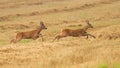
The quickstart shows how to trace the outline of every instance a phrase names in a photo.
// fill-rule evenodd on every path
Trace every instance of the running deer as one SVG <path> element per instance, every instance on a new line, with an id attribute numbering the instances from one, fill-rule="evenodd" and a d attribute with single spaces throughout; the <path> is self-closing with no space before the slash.
<path id="1" fill-rule="evenodd" d="M 40 32 L 44 29 L 47 29 L 43 22 L 41 20 L 40 24 L 40 28 L 39 28 L 35 30 L 23 32 L 18 32 L 16 36 L 16 38 L 11 40 L 11 43 L 16 43 L 21 40 L 24 39 L 31 39 L 35 40 L 41 36 L 43 42 L 43 36 Z"/>
<path id="2" fill-rule="evenodd" d="M 61 30 L 61 33 L 59 35 L 55 36 L 54 40 L 53 41 L 57 40 L 55 39 L 59 40 L 61 38 L 69 36 L 75 37 L 84 36 L 88 36 L 86 38 L 87 40 L 89 35 L 90 36 L 94 38 L 96 38 L 96 37 L 86 32 L 89 28 L 93 28 L 93 27 L 89 22 L 89 20 L 86 20 L 86 24 L 88 25 L 83 28 L 73 30 L 71 29 L 65 29 Z"/>

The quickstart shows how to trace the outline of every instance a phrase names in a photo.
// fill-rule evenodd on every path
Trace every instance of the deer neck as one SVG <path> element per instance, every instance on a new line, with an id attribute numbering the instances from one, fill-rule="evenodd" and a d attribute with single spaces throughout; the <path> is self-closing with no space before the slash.
<path id="1" fill-rule="evenodd" d="M 86 26 L 82 28 L 84 29 L 82 30 L 87 31 L 88 30 L 88 26 Z"/>
<path id="2" fill-rule="evenodd" d="M 38 28 L 38 35 L 42 30 L 42 28 Z"/>

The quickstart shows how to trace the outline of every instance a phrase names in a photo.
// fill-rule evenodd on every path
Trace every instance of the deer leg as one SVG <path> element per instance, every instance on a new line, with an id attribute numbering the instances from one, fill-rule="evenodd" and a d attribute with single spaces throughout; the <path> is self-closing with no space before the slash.
<path id="1" fill-rule="evenodd" d="M 16 38 L 15 40 L 14 38 L 14 43 L 16 43 L 21 40 L 23 39 L 21 38 Z"/>
<path id="2" fill-rule="evenodd" d="M 17 35 L 16 38 L 11 40 L 10 43 L 16 43 L 21 40 L 22 40 L 22 36 Z"/>
<path id="3" fill-rule="evenodd" d="M 87 34 L 87 36 L 92 36 L 90 37 L 96 38 L 96 37 L 90 34 Z"/>
<path id="4" fill-rule="evenodd" d="M 41 36 L 42 41 L 44 41 L 43 36 Z"/>
<path id="5" fill-rule="evenodd" d="M 57 40 L 58 41 L 60 40 L 58 39 L 68 36 L 66 35 L 59 35 L 55 36 L 55 37 L 53 41 Z"/>
<path id="6" fill-rule="evenodd" d="M 57 37 L 56 35 L 56 39 L 58 42 L 61 37 L 62 39 L 62 37 L 58 35 Z"/>
<path id="7" fill-rule="evenodd" d="M 87 32 L 83 32 L 82 36 L 86 36 L 86 39 L 88 39 L 88 37 L 89 37 Z"/>
<path id="8" fill-rule="evenodd" d="M 31 39 L 35 40 L 40 36 L 36 36 Z"/>
<path id="9" fill-rule="evenodd" d="M 88 39 L 88 35 L 85 36 L 87 36 L 86 39 Z"/>
<path id="10" fill-rule="evenodd" d="M 44 41 L 43 36 L 44 35 L 40 34 L 42 41 Z"/>
<path id="11" fill-rule="evenodd" d="M 23 37 L 22 34 L 20 34 L 16 36 L 16 39 L 14 39 L 14 43 L 18 43 L 16 42 L 21 41 Z"/>
<path id="12" fill-rule="evenodd" d="M 57 38 L 58 41 L 59 35 L 58 35 L 54 37 L 56 38 L 53 39 L 53 43 Z"/>
<path id="13" fill-rule="evenodd" d="M 32 38 L 33 40 L 37 40 L 35 39 L 39 38 L 39 34 L 35 34 Z"/>

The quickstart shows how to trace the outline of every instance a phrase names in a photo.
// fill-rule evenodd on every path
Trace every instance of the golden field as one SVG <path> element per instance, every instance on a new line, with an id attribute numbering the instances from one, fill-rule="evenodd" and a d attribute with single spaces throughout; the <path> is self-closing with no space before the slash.
<path id="1" fill-rule="evenodd" d="M 0 0 L 0 68 L 120 68 L 120 0 Z M 84 20 L 89 20 L 90 22 L 94 27 L 94 28 L 88 30 L 88 34 L 89 33 L 97 37 L 95 39 L 89 36 L 89 39 L 85 39 L 85 37 L 69 37 L 63 38 L 58 41 L 52 42 L 53 38 L 54 39 L 55 35 L 59 34 L 61 30 L 62 29 L 66 28 L 73 29 L 81 28 L 86 25 Z M 39 21 L 43 21 L 48 29 L 41 32 L 44 36 L 45 41 L 43 42 L 42 42 L 40 37 L 36 40 L 25 39 L 15 44 L 10 44 L 10 40 L 14 38 L 17 32 L 33 30 L 39 27 Z"/>

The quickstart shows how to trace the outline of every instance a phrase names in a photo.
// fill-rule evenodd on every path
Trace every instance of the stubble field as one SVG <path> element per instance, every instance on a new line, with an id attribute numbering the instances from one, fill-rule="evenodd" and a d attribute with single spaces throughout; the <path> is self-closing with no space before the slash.
<path id="1" fill-rule="evenodd" d="M 120 68 L 120 0 L 0 0 L 0 68 Z M 77 29 L 86 26 L 85 20 L 89 20 L 90 22 L 94 27 L 94 28 L 88 30 L 87 32 L 97 37 L 95 39 L 90 36 L 88 40 L 84 37 L 69 37 L 63 38 L 58 41 L 56 41 L 52 42 L 52 41 L 56 35 L 60 33 L 61 29 L 67 28 L 72 29 Z M 40 37 L 36 40 L 31 40 L 25 39 L 15 44 L 10 44 L 10 40 L 14 38 L 15 38 L 16 32 L 33 30 L 39 27 L 39 22 L 42 20 L 48 29 L 41 32 L 44 36 L 45 41 L 43 42 L 42 42 Z"/>

